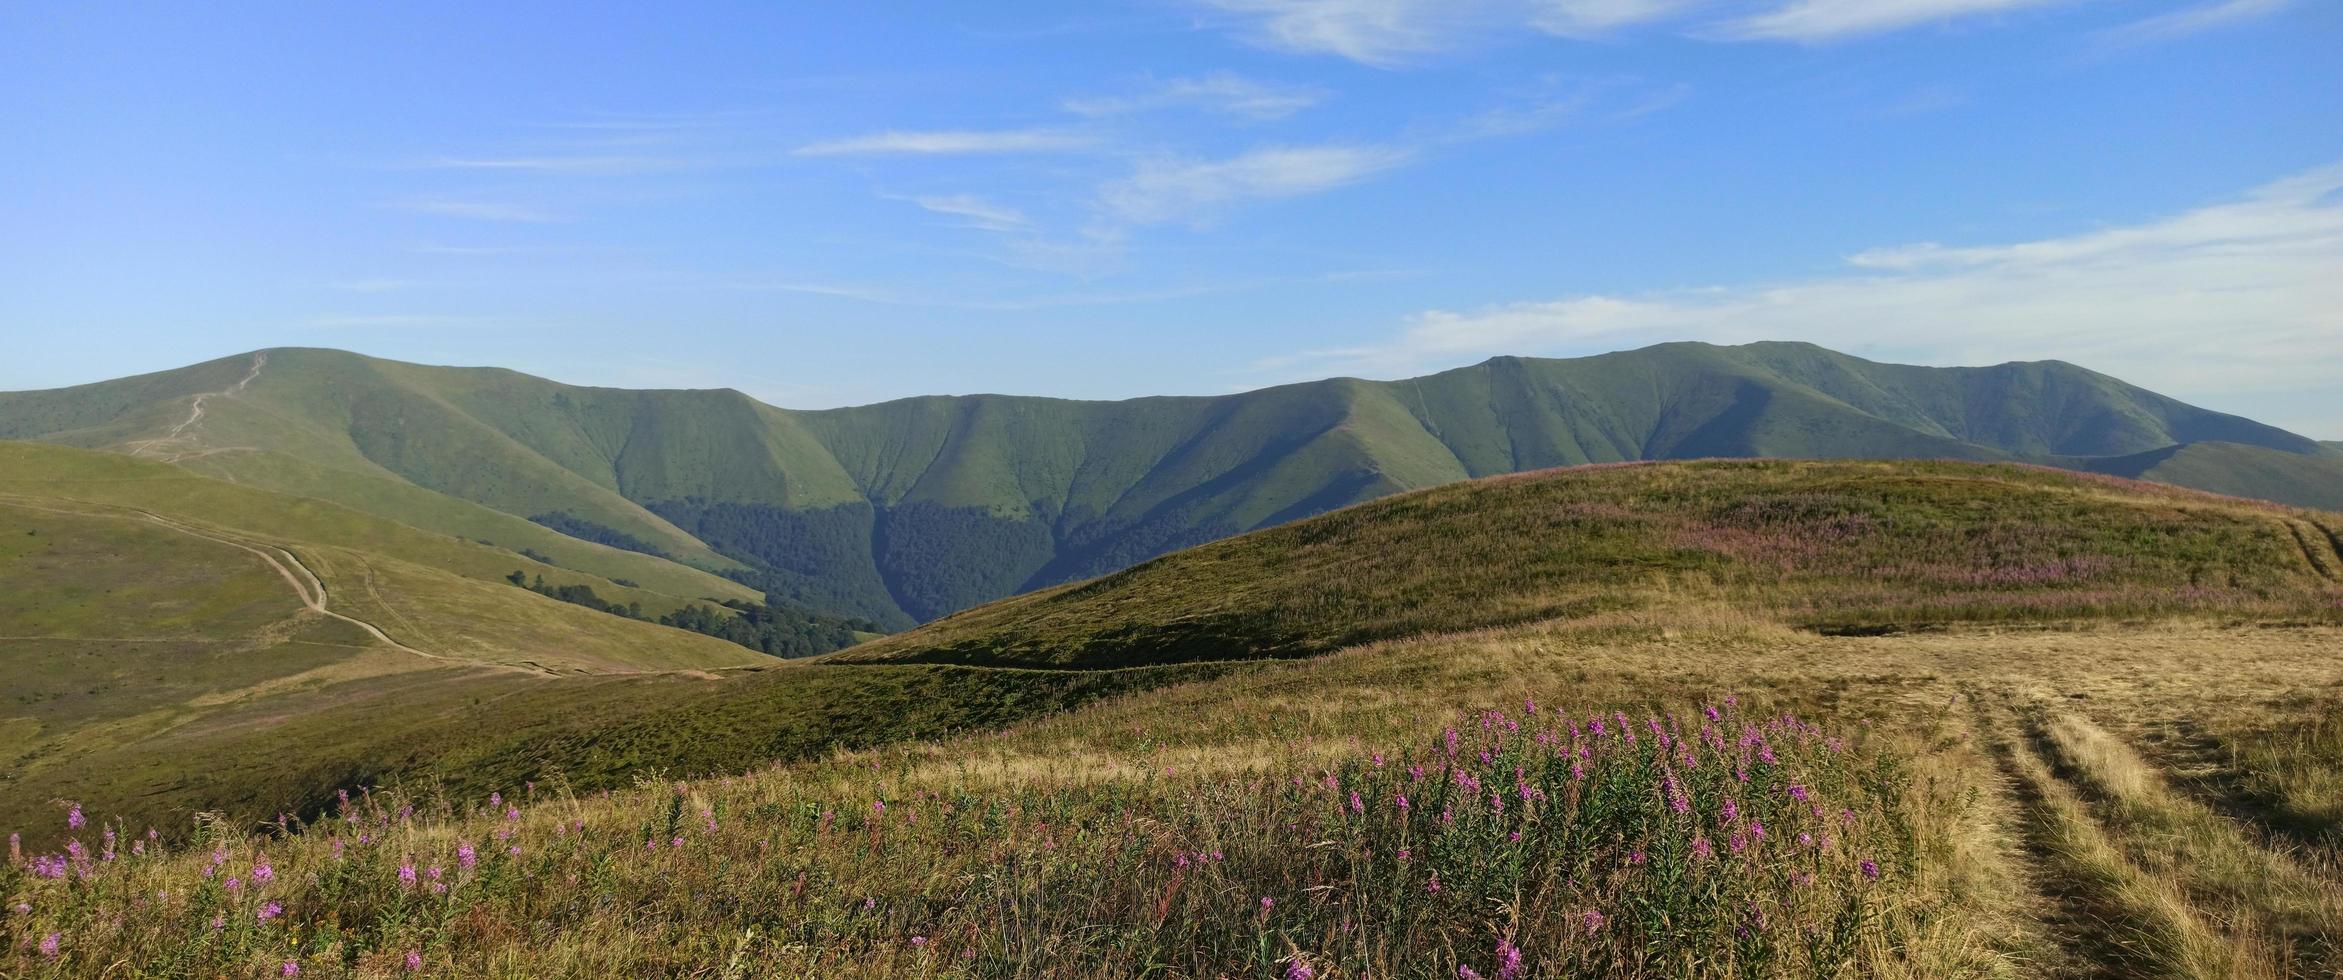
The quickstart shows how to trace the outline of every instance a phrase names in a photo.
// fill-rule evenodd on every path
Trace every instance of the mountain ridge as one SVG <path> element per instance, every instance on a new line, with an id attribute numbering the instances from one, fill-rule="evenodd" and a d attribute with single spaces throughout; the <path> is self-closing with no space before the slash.
<path id="1" fill-rule="evenodd" d="M 0 394 L 0 436 L 164 455 L 208 474 L 347 500 L 360 477 L 390 481 L 740 578 L 792 602 L 902 627 L 1004 596 L 1109 572 L 1170 551 L 1409 489 L 1504 473 L 1586 463 L 1710 457 L 1932 458 L 2037 462 L 2331 507 L 2343 450 L 2255 421 L 2198 408 L 2066 362 L 2034 360 L 1960 369 L 1883 364 L 1792 341 L 1726 347 L 1686 342 L 1570 359 L 1503 357 L 1407 380 L 1329 378 L 1227 395 L 1160 395 L 1113 402 L 995 394 L 917 396 L 860 406 L 801 411 L 770 406 L 734 389 L 629 389 L 568 385 L 505 369 L 424 366 L 317 348 L 279 348 L 91 386 Z M 421 503 L 375 503 L 379 514 L 413 517 Z"/>

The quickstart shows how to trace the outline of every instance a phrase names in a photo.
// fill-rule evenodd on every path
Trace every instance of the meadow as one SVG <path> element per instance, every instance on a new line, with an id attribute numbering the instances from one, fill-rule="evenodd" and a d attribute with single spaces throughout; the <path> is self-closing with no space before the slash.
<path id="1" fill-rule="evenodd" d="M 1181 553 L 1100 580 L 992 605 L 846 654 L 717 677 L 513 678 L 459 727 L 382 702 L 368 723 L 434 763 L 398 779 L 313 778 L 323 794 L 273 820 L 219 815 L 157 828 L 60 797 L 15 839 L 0 884 L 8 976 L 1351 977 L 2326 977 L 2343 970 L 2343 607 L 2325 515 L 2119 481 L 1957 464 L 1699 464 L 1564 471 L 1425 491 Z M 242 758 L 258 732 L 301 747 L 341 731 L 313 720 L 200 744 Z"/>
<path id="2" fill-rule="evenodd" d="M 219 822 L 182 847 L 85 811 L 66 850 L 16 855 L 6 879 L 12 971 L 20 975 L 435 976 L 2047 976 L 2332 976 L 2343 926 L 2332 727 L 2343 680 L 2343 631 L 2174 624 L 1830 637 L 1732 614 L 1691 608 L 1383 643 L 1112 699 L 978 736 L 859 749 L 714 779 L 658 779 L 608 794 L 523 782 L 494 797 L 361 793 L 314 825 L 248 831 Z M 2174 725 L 2200 740 L 2185 746 L 2158 736 Z"/>

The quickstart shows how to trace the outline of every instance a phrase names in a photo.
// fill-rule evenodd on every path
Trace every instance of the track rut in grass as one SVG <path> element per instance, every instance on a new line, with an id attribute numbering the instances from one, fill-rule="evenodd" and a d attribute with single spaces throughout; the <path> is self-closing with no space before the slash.
<path id="1" fill-rule="evenodd" d="M 2343 551 L 2339 551 L 2343 546 L 2336 543 L 2332 532 L 2307 520 L 2290 519 L 2283 522 L 2295 540 L 2306 562 L 2316 574 L 2330 581 L 2343 580 Z"/>
<path id="2" fill-rule="evenodd" d="M 2231 949 L 2237 958 L 2229 969 L 2274 976 L 2325 977 L 2343 975 L 2343 887 L 2308 870 L 2293 848 L 2277 847 L 2254 827 L 2173 788 L 2170 776 L 2119 738 L 2083 716 L 2037 701 L 2022 701 L 2013 707 L 2023 726 L 2025 747 L 2044 763 L 2050 776 L 2065 785 L 2082 807 L 2071 815 L 2082 819 L 2109 854 L 2143 876 L 2148 887 L 2137 892 L 2153 904 L 2176 901 L 2173 911 L 2207 928 L 2204 935 Z"/>

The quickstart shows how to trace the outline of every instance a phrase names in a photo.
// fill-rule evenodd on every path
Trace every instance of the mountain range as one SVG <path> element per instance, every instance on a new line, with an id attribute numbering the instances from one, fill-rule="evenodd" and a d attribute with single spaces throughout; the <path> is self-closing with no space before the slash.
<path id="1" fill-rule="evenodd" d="M 1477 477 L 1576 464 L 1711 457 L 1910 458 L 2030 462 L 2318 507 L 2343 507 L 2343 447 L 2194 406 L 2061 361 L 1942 369 L 1878 363 L 1797 342 L 1725 347 L 1685 342 L 1578 359 L 1502 358 L 1400 382 L 1340 378 L 1227 395 L 1100 402 L 994 395 L 936 396 L 814 412 L 775 408 L 734 390 L 633 390 L 572 386 L 501 369 L 421 366 L 331 350 L 274 348 L 174 370 L 63 389 L 0 394 L 0 438 L 118 451 L 250 487 L 324 500 L 389 521 L 518 550 L 559 568 L 627 582 L 666 581 L 681 595 L 775 601 L 896 630 L 1010 595 L 1115 571 L 1174 550 L 1404 491 Z"/>

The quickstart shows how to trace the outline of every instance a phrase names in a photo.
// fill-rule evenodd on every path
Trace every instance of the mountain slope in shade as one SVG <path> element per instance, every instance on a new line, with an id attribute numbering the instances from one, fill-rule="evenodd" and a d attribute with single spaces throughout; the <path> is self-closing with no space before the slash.
<path id="1" fill-rule="evenodd" d="M 2331 510 L 2343 510 L 2343 454 L 2317 456 L 2288 453 L 2263 447 L 2221 442 L 2205 442 L 2174 446 L 2139 454 L 2091 460 L 2077 468 L 2120 476 L 2183 485 L 2236 496 L 2275 499 Z"/>
<path id="2" fill-rule="evenodd" d="M 1332 379 L 1230 395 L 1095 402 L 989 395 L 919 398 L 830 411 L 782 411 L 732 391 L 638 391 L 570 386 L 496 369 L 424 367 L 326 350 L 276 350 L 82 388 L 0 394 L 0 437 L 47 440 L 172 460 L 224 478 L 324 497 L 414 524 L 451 530 L 456 500 L 747 580 L 808 605 L 903 627 L 1006 595 L 1110 572 L 1163 553 L 1413 488 L 1502 473 L 1594 462 L 1740 456 L 2034 460 L 2121 473 L 2127 465 L 2102 462 L 2206 442 L 2231 443 L 2271 459 L 2245 484 L 2213 463 L 2139 467 L 2139 474 L 2310 505 L 2331 499 L 2324 462 L 2343 452 L 2277 428 L 2187 405 L 2064 362 L 1947 369 L 1880 364 L 1799 343 L 1677 344 L 1571 360 L 1508 358 L 1401 382 Z M 429 492 L 396 499 L 384 488 L 398 483 Z"/>

